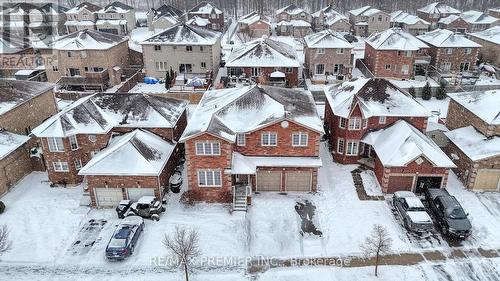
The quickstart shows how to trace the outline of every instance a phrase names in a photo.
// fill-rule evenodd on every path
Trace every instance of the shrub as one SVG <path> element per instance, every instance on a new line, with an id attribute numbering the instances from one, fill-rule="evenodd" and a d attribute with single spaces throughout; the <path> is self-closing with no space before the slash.
<path id="1" fill-rule="evenodd" d="M 445 99 L 447 95 L 446 94 L 446 83 L 443 81 L 441 81 L 439 89 L 437 91 L 436 95 L 436 99 L 441 100 Z"/>
<path id="2" fill-rule="evenodd" d="M 424 87 L 423 86 L 422 93 L 422 99 L 425 100 L 430 100 L 432 96 L 432 93 L 431 88 L 429 83 L 428 81 Z"/>
<path id="3" fill-rule="evenodd" d="M 5 208 L 5 204 L 1 201 L 0 202 L 0 214 L 2 214 L 4 212 Z"/>
<path id="4" fill-rule="evenodd" d="M 416 91 L 414 87 L 412 86 L 411 86 L 408 91 L 411 96 L 415 98 L 416 96 Z"/>

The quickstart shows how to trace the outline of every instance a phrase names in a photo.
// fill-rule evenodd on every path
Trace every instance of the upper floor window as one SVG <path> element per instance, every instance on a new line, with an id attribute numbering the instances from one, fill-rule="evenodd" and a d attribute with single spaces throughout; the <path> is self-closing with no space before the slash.
<path id="1" fill-rule="evenodd" d="M 452 48 L 446 48 L 445 51 L 446 54 L 452 54 L 453 50 Z"/>
<path id="2" fill-rule="evenodd" d="M 361 126 L 361 120 L 362 119 L 354 117 L 356 118 L 350 118 L 349 121 L 348 129 L 351 130 L 360 130 Z"/>
<path id="3" fill-rule="evenodd" d="M 64 152 L 64 148 L 63 139 L 61 138 L 47 138 L 49 150 L 51 152 Z"/>
<path id="4" fill-rule="evenodd" d="M 69 167 L 67 162 L 56 161 L 52 163 L 54 164 L 53 165 L 54 171 L 59 172 L 67 172 L 69 171 Z"/>
<path id="5" fill-rule="evenodd" d="M 197 142 L 196 145 L 196 155 L 220 155 L 220 143 L 218 142 L 210 142 L 206 141 L 208 142 Z"/>
<path id="6" fill-rule="evenodd" d="M 252 75 L 253 77 L 260 76 L 261 70 L 261 68 L 259 67 L 253 67 L 252 70 Z"/>
<path id="7" fill-rule="evenodd" d="M 186 46 L 186 51 L 188 52 L 192 52 L 192 46 Z"/>
<path id="8" fill-rule="evenodd" d="M 386 122 L 386 116 L 380 116 L 379 119 L 379 124 L 385 124 Z"/>
<path id="9" fill-rule="evenodd" d="M 464 50 L 465 54 L 471 54 L 472 53 L 472 49 L 470 48 L 465 48 Z"/>
<path id="10" fill-rule="evenodd" d="M 161 45 L 154 45 L 154 50 L 157 51 L 161 51 Z"/>
<path id="11" fill-rule="evenodd" d="M 201 62 L 201 68 L 206 68 L 206 62 Z"/>
<path id="12" fill-rule="evenodd" d="M 202 46 L 200 46 L 200 52 L 203 52 L 204 51 L 204 47 Z"/>
<path id="13" fill-rule="evenodd" d="M 339 154 L 343 154 L 344 152 L 344 147 L 345 143 L 344 139 L 340 138 L 339 137 L 337 144 L 337 153 Z"/>
<path id="14" fill-rule="evenodd" d="M 337 54 L 344 54 L 344 48 L 337 48 L 336 51 Z"/>
<path id="15" fill-rule="evenodd" d="M 261 136 L 261 145 L 264 146 L 276 146 L 277 144 L 277 133 L 273 132 L 263 132 Z"/>
<path id="16" fill-rule="evenodd" d="M 339 122 L 339 128 L 346 128 L 347 120 L 348 119 L 344 118 L 340 117 Z"/>
<path id="17" fill-rule="evenodd" d="M 368 119 L 363 119 L 362 122 L 362 126 L 363 128 L 367 128 L 368 124 Z"/>
<path id="18" fill-rule="evenodd" d="M 73 135 L 69 137 L 69 141 L 71 149 L 72 150 L 74 150 L 78 149 L 78 144 L 77 140 L 76 135 Z"/>
<path id="19" fill-rule="evenodd" d="M 325 49 L 323 48 L 318 48 L 317 50 L 317 54 L 324 54 L 325 53 Z"/>
<path id="20" fill-rule="evenodd" d="M 383 18 L 382 15 L 379 15 L 378 17 L 378 21 L 381 22 Z"/>
<path id="21" fill-rule="evenodd" d="M 307 146 L 308 144 L 308 133 L 304 132 L 296 132 L 292 134 L 292 146 Z"/>
<path id="22" fill-rule="evenodd" d="M 386 64 L 385 66 L 385 70 L 390 70 L 391 69 L 391 65 L 390 64 Z"/>
<path id="23" fill-rule="evenodd" d="M 239 133 L 236 138 L 237 142 L 237 146 L 245 146 L 246 144 L 246 135 L 243 133 Z"/>
<path id="24" fill-rule="evenodd" d="M 358 149 L 359 143 L 354 141 L 349 141 L 347 142 L 346 155 L 358 155 Z"/>
<path id="25" fill-rule="evenodd" d="M 82 163 L 80 159 L 78 159 L 74 161 L 75 168 L 77 171 L 81 169 L 82 167 Z"/>
<path id="26" fill-rule="evenodd" d="M 285 69 L 286 74 L 287 73 L 291 73 L 292 72 L 292 68 L 288 67 L 286 68 Z"/>

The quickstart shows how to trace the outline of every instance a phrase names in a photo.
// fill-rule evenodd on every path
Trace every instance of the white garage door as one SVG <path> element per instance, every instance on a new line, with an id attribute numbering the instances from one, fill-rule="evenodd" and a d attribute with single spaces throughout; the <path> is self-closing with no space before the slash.
<path id="1" fill-rule="evenodd" d="M 141 197 L 144 196 L 154 196 L 154 189 L 152 188 L 129 188 L 127 189 L 128 195 L 128 199 L 136 201 Z"/>
<path id="2" fill-rule="evenodd" d="M 308 171 L 297 171 L 293 172 L 287 172 L 286 175 L 286 191 L 295 191 L 308 192 L 312 189 L 311 188 L 312 173 Z"/>
<path id="3" fill-rule="evenodd" d="M 278 192 L 281 191 L 281 172 L 271 171 L 258 171 L 257 174 L 257 191 L 274 191 Z"/>
<path id="4" fill-rule="evenodd" d="M 119 202 L 123 199 L 122 190 L 118 188 L 95 188 L 94 190 L 96 198 L 97 204 L 100 207 L 112 207 L 117 206 Z"/>
<path id="5" fill-rule="evenodd" d="M 499 189 L 500 181 L 500 170 L 496 169 L 480 169 L 477 174 L 474 185 L 474 189 L 483 190 L 497 190 Z"/>

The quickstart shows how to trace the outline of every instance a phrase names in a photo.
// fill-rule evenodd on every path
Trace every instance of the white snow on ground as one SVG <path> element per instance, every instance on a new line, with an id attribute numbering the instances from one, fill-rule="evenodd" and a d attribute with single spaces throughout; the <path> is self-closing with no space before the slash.
<path id="1" fill-rule="evenodd" d="M 165 87 L 164 83 L 149 84 L 143 83 L 137 83 L 133 88 L 129 90 L 129 93 L 143 93 L 150 94 L 167 93 L 168 91 Z"/>
<path id="2" fill-rule="evenodd" d="M 498 79 L 494 77 L 490 77 L 484 74 L 481 74 L 479 78 L 476 82 L 475 85 L 500 85 L 500 79 Z"/>
<path id="3" fill-rule="evenodd" d="M 379 184 L 375 176 L 374 172 L 370 170 L 365 170 L 367 171 L 364 171 L 360 174 L 362 179 L 365 192 L 370 196 L 379 196 L 383 195 L 383 193 Z"/>
<path id="4" fill-rule="evenodd" d="M 439 100 L 434 97 L 433 97 L 429 100 L 424 100 L 421 98 L 417 98 L 417 101 L 421 104 L 428 110 L 432 113 L 433 116 L 429 118 L 429 121 L 437 122 L 438 117 L 439 119 L 446 118 L 448 113 L 449 98 L 446 98 L 442 100 Z"/>
<path id="5" fill-rule="evenodd" d="M 428 78 L 427 80 L 418 78 L 420 79 L 410 80 L 403 80 L 389 79 L 392 83 L 401 88 L 406 89 L 410 88 L 412 86 L 415 88 L 422 88 L 426 85 L 427 81 L 431 87 L 439 87 L 439 85 L 435 80 Z"/>

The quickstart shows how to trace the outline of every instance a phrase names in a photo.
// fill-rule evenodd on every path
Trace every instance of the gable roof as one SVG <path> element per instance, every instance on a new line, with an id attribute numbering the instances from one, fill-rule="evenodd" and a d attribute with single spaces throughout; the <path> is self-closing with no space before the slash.
<path id="1" fill-rule="evenodd" d="M 294 15 L 299 14 L 306 11 L 301 8 L 297 7 L 295 4 L 291 4 L 291 5 L 286 6 L 277 10 L 276 13 L 276 14 L 280 14 L 284 12 L 290 15 Z"/>
<path id="2" fill-rule="evenodd" d="M 270 25 L 270 23 L 262 16 L 258 13 L 256 12 L 252 12 L 248 14 L 243 16 L 238 19 L 238 23 L 248 25 L 250 25 L 257 22 L 262 20 L 265 23 Z"/>
<path id="3" fill-rule="evenodd" d="M 410 25 L 416 24 L 418 23 L 426 25 L 430 25 L 430 23 L 429 22 L 422 19 L 417 16 L 409 14 L 400 10 L 394 12 L 390 14 L 391 16 L 391 22 L 395 22 Z"/>
<path id="4" fill-rule="evenodd" d="M 226 66 L 231 67 L 299 67 L 300 63 L 297 58 L 297 55 L 294 49 L 290 46 L 284 43 L 270 39 L 266 37 L 259 38 L 239 46 L 234 49 L 226 61 Z"/>
<path id="5" fill-rule="evenodd" d="M 153 13 L 153 20 L 156 20 L 162 17 L 171 18 L 175 19 L 177 21 L 183 14 L 183 12 L 175 7 L 167 4 L 164 4 L 157 9 L 151 8 L 149 12 Z"/>
<path id="6" fill-rule="evenodd" d="M 366 43 L 378 50 L 391 50 L 412 51 L 416 51 L 422 48 L 428 48 L 428 46 L 424 43 L 411 34 L 399 28 L 394 27 L 383 31 L 374 33 L 366 39 Z"/>
<path id="7" fill-rule="evenodd" d="M 442 17 L 444 18 L 439 19 L 438 23 L 439 23 L 443 24 L 448 25 L 457 20 L 463 20 L 459 15 L 453 14 L 446 17 Z"/>
<path id="8" fill-rule="evenodd" d="M 466 38 L 464 35 L 456 34 L 452 31 L 445 29 L 435 29 L 435 30 L 419 35 L 416 37 L 428 44 L 432 45 L 436 47 L 455 48 L 478 48 L 482 46 L 473 41 Z"/>
<path id="9" fill-rule="evenodd" d="M 114 34 L 106 32 L 95 30 L 84 29 L 84 30 L 77 31 L 70 34 L 62 37 L 54 41 L 49 44 L 49 48 L 57 50 L 63 50 L 67 51 L 72 50 L 100 50 L 109 49 L 123 42 L 128 41 L 128 37 Z"/>
<path id="10" fill-rule="evenodd" d="M 454 93 L 447 94 L 450 98 L 464 107 L 480 118 L 484 121 L 489 124 L 496 125 L 500 125 L 500 90 L 489 90 L 485 91 L 465 92 Z"/>
<path id="11" fill-rule="evenodd" d="M 29 140 L 30 140 L 30 136 L 21 135 L 2 130 L 0 130 L 0 160 L 8 156 L 9 154 L 17 149 Z"/>
<path id="12" fill-rule="evenodd" d="M 462 12 L 461 16 L 467 23 L 472 24 L 492 24 L 500 20 L 496 18 L 485 13 L 479 11 L 469 10 L 470 11 Z"/>
<path id="13" fill-rule="evenodd" d="M 210 14 L 213 12 L 215 12 L 216 14 L 220 14 L 224 13 L 213 4 L 209 2 L 205 1 L 204 1 L 202 2 L 201 2 L 192 8 L 190 9 L 188 13 L 193 14 Z"/>
<path id="14" fill-rule="evenodd" d="M 408 93 L 395 85 L 387 79 L 379 78 L 357 78 L 339 84 L 325 87 L 324 90 L 327 100 L 334 114 L 341 117 L 348 118 L 355 106 L 358 104 L 364 118 L 375 116 L 421 117 L 429 117 L 431 114 L 426 108 L 419 103 Z"/>
<path id="15" fill-rule="evenodd" d="M 419 9 L 417 10 L 428 14 L 451 14 L 456 13 L 456 14 L 460 13 L 460 11 L 450 6 L 440 2 L 435 2 L 430 4 Z"/>
<path id="16" fill-rule="evenodd" d="M 208 19 L 197 16 L 195 16 L 193 17 L 187 21 L 186 20 L 186 24 L 194 26 L 204 27 L 210 24 L 210 20 Z"/>
<path id="17" fill-rule="evenodd" d="M 325 30 L 305 36 L 304 39 L 306 44 L 308 48 L 345 48 L 350 49 L 355 47 L 347 41 L 342 35 L 329 29 L 325 29 Z"/>
<path id="18" fill-rule="evenodd" d="M 323 132 L 322 122 L 318 115 L 311 93 L 303 90 L 295 90 L 277 87 L 251 85 L 237 88 L 207 91 L 193 113 L 180 141 L 185 141 L 200 134 L 208 133 L 231 142 L 235 141 L 237 133 L 250 132 L 277 122 L 287 120 L 301 125 L 317 132 Z"/>
<path id="19" fill-rule="evenodd" d="M 112 138 L 107 147 L 98 153 L 80 170 L 79 175 L 125 175 L 156 176 L 160 175 L 169 159 L 176 146 L 175 143 L 163 140 L 162 138 L 148 131 L 137 129 L 134 131 Z"/>
<path id="20" fill-rule="evenodd" d="M 325 17 L 332 16 L 338 16 L 346 18 L 346 17 L 335 10 L 335 5 L 332 3 L 317 11 L 312 14 L 313 17 L 319 17 L 322 11 Z"/>
<path id="21" fill-rule="evenodd" d="M 126 13 L 134 9 L 134 8 L 128 5 L 118 1 L 115 1 L 105 6 L 105 7 L 98 11 L 98 13 Z"/>
<path id="22" fill-rule="evenodd" d="M 2 31 L 4 32 L 0 32 L 0 54 L 12 54 L 31 48 L 31 46 L 28 38 L 18 36 L 9 32 L 8 32 Z"/>
<path id="23" fill-rule="evenodd" d="M 196 45 L 212 45 L 216 43 L 220 37 L 221 33 L 203 28 L 186 24 L 184 23 L 179 23 L 161 32 L 155 34 L 139 44 L 155 44 L 178 45 L 183 45 L 187 44 Z"/>
<path id="24" fill-rule="evenodd" d="M 458 128 L 457 129 L 444 133 L 452 143 L 453 143 L 468 157 L 473 161 L 477 161 L 491 157 L 500 156 L 500 137 L 496 136 L 488 138 L 479 132 L 472 126 Z"/>
<path id="25" fill-rule="evenodd" d="M 349 13 L 355 16 L 371 16 L 377 13 L 382 12 L 381 10 L 374 8 L 370 6 L 366 6 L 356 9 L 350 10 Z"/>
<path id="26" fill-rule="evenodd" d="M 88 2 L 83 2 L 81 3 L 75 7 L 72 8 L 67 11 L 66 10 L 66 14 L 76 14 L 80 13 L 83 9 L 85 9 L 91 12 L 96 12 L 102 9 L 103 8 L 99 6 Z"/>
<path id="27" fill-rule="evenodd" d="M 500 26 L 495 26 L 488 29 L 481 31 L 468 34 L 470 35 L 477 38 L 500 45 Z"/>
<path id="28" fill-rule="evenodd" d="M 99 93 L 86 97 L 82 98 L 66 107 L 60 112 L 47 120 L 33 130 L 33 134 L 39 137 L 65 137 L 77 134 L 105 134 L 115 127 L 152 128 L 173 128 L 188 105 L 187 101 L 154 95 L 140 94 L 131 94 Z"/>
<path id="29" fill-rule="evenodd" d="M 405 166 L 415 160 L 422 156 L 434 165 L 438 167 L 456 167 L 452 161 L 447 156 L 432 140 L 410 124 L 403 120 L 398 120 L 393 124 L 386 128 L 368 133 L 361 141 L 372 146 L 381 162 L 386 167 L 398 167 Z"/>
<path id="30" fill-rule="evenodd" d="M 0 79 L 0 115 L 33 98 L 46 92 L 54 88 L 54 84 L 50 83 L 19 80 L 4 79 Z"/>

